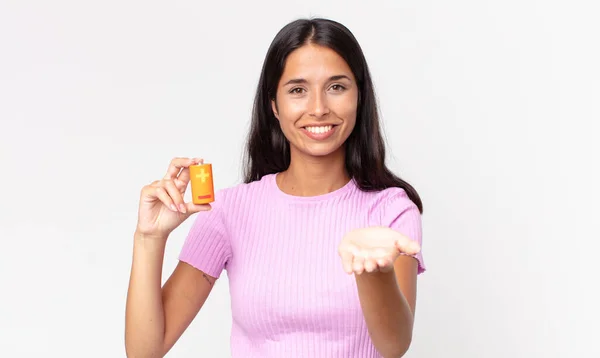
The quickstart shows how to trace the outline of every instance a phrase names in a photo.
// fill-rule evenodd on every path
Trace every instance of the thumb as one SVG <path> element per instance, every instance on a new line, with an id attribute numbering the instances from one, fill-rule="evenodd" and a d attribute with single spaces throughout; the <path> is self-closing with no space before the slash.
<path id="1" fill-rule="evenodd" d="M 407 238 L 403 238 L 396 241 L 395 245 L 399 251 L 400 251 L 406 254 L 412 255 L 416 254 L 421 250 L 420 245 L 416 242 Z"/>
<path id="2" fill-rule="evenodd" d="M 189 202 L 185 204 L 186 208 L 186 214 L 188 214 L 188 216 L 201 211 L 208 211 L 212 209 L 211 205 L 209 204 L 201 204 L 199 205 L 192 202 Z"/>

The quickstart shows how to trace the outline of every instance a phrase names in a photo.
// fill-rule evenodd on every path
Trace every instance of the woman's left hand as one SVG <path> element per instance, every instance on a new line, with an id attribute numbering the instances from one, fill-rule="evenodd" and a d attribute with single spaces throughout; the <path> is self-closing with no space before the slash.
<path id="1" fill-rule="evenodd" d="M 402 254 L 413 255 L 419 252 L 420 248 L 419 244 L 396 231 L 386 227 L 371 227 L 350 231 L 344 236 L 338 248 L 338 252 L 342 260 L 344 270 L 349 274 L 353 273 L 358 274 L 365 272 L 388 272 L 394 269 L 394 262 L 398 256 Z"/>

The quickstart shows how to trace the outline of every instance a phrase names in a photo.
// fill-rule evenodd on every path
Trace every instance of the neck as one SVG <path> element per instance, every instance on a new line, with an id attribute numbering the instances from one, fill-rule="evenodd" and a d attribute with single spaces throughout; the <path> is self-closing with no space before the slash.
<path id="1" fill-rule="evenodd" d="M 345 158 L 344 149 L 340 148 L 337 152 L 328 156 L 320 157 L 313 157 L 292 151 L 291 153 L 291 160 L 289 168 L 277 176 L 277 184 L 282 191 L 288 194 L 298 196 L 314 196 L 326 194 L 341 188 L 348 183 L 350 178 L 345 169 Z"/>

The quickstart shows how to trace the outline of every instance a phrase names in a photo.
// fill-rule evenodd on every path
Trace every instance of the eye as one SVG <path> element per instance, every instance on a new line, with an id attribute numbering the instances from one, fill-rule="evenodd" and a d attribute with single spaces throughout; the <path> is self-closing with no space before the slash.
<path id="1" fill-rule="evenodd" d="M 297 87 L 292 89 L 289 92 L 289 93 L 294 94 L 301 94 L 304 90 L 303 88 Z"/>
<path id="2" fill-rule="evenodd" d="M 335 91 L 341 91 L 345 90 L 345 87 L 343 85 L 339 84 L 335 84 L 331 86 L 331 90 L 332 89 Z"/>

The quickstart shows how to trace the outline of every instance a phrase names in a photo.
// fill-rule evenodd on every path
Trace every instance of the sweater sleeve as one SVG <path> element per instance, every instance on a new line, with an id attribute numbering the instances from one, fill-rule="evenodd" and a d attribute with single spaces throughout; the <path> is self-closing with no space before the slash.
<path id="1" fill-rule="evenodd" d="M 426 269 L 423 258 L 422 249 L 422 225 L 421 214 L 417 206 L 412 202 L 403 189 L 395 188 L 382 204 L 381 217 L 382 225 L 395 230 L 412 240 L 416 241 L 421 247 L 421 251 L 414 255 L 410 255 L 418 261 L 418 274 L 423 273 Z"/>
<path id="2" fill-rule="evenodd" d="M 231 258 L 231 248 L 223 214 L 223 209 L 221 203 L 214 202 L 211 210 L 197 213 L 195 220 L 186 238 L 179 256 L 179 260 L 187 263 L 207 274 L 213 277 L 218 278 Z"/>

